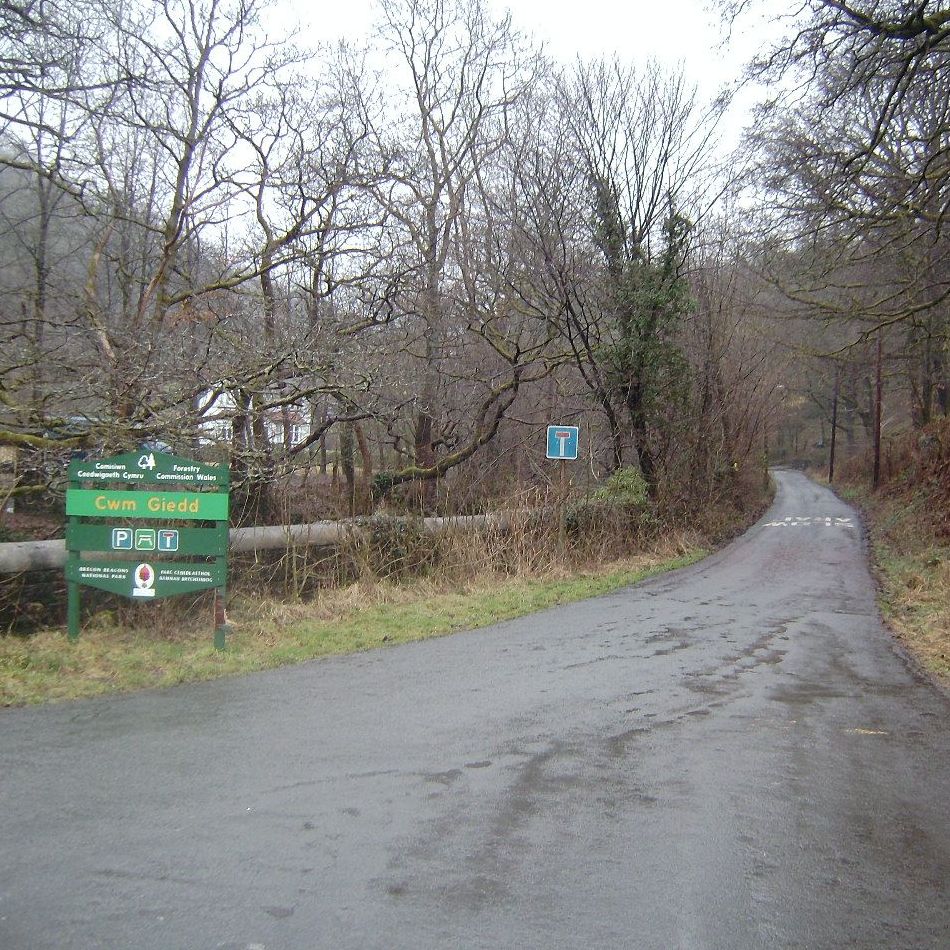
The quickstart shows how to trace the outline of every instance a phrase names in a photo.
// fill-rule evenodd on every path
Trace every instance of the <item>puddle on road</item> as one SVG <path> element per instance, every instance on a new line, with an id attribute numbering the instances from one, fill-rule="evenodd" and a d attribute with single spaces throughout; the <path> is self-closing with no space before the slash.
<path id="1" fill-rule="evenodd" d="M 853 694 L 817 684 L 804 684 L 802 685 L 776 686 L 770 691 L 770 699 L 777 701 L 795 705 L 803 705 L 819 700 L 849 698 Z"/>

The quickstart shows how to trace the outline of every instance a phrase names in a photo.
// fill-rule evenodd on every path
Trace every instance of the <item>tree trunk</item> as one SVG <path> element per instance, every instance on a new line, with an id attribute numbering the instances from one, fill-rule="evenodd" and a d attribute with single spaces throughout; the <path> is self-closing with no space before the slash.
<path id="1" fill-rule="evenodd" d="M 360 513 L 370 513 L 372 504 L 372 492 L 373 462 L 371 452 L 362 425 L 358 422 L 352 424 L 361 458 L 361 465 L 362 471 L 359 485 L 357 502 Z"/>
<path id="2" fill-rule="evenodd" d="M 426 470 L 436 463 L 434 444 L 435 421 L 434 414 L 438 396 L 439 370 L 438 363 L 441 346 L 441 330 L 442 318 L 437 271 L 430 264 L 429 283 L 425 294 L 426 302 L 425 363 L 422 389 L 419 398 L 419 407 L 416 418 L 414 436 L 415 465 Z M 436 481 L 432 479 L 422 480 L 419 489 L 420 503 L 424 511 L 434 510 L 436 495 Z"/>
<path id="3" fill-rule="evenodd" d="M 836 365 L 835 374 L 832 407 L 831 430 L 829 460 L 829 484 L 833 483 L 835 471 L 837 430 L 838 426 L 838 407 L 840 376 L 840 370 Z"/>
<path id="4" fill-rule="evenodd" d="M 648 437 L 648 424 L 644 404 L 644 397 L 641 386 L 636 382 L 628 386 L 625 396 L 625 400 L 636 450 L 638 455 L 640 470 L 651 496 L 655 495 L 657 484 L 657 468 L 656 461 L 650 449 Z"/>
<path id="5" fill-rule="evenodd" d="M 345 480 L 345 486 L 348 512 L 351 516 L 355 514 L 356 508 L 356 491 L 354 453 L 354 435 L 352 423 L 343 423 L 340 430 L 340 442 L 339 446 L 340 464 Z"/>
<path id="6" fill-rule="evenodd" d="M 873 458 L 872 483 L 875 489 L 879 488 L 881 471 L 881 439 L 882 417 L 882 396 L 883 392 L 882 379 L 882 340 L 880 329 L 877 336 L 876 379 L 875 386 L 874 429 Z"/>

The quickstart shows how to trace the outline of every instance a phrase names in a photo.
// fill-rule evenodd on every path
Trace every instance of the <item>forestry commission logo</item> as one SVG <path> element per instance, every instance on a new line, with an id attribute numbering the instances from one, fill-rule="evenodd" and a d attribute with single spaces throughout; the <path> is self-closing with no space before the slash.
<path id="1" fill-rule="evenodd" d="M 155 597 L 154 585 L 155 581 L 155 572 L 153 567 L 147 563 L 141 563 L 136 567 L 133 575 L 134 585 L 132 592 L 133 597 Z"/>

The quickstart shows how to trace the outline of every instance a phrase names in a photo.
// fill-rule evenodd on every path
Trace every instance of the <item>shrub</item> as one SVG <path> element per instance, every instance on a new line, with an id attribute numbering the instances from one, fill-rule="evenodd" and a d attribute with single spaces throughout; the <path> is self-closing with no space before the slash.
<path id="1" fill-rule="evenodd" d="M 581 546 L 592 550 L 599 549 L 601 556 L 613 556 L 625 554 L 638 543 L 654 536 L 659 526 L 645 480 L 638 470 L 630 468 L 620 468 L 610 475 L 605 483 L 584 499 L 569 505 L 565 513 L 565 528 L 575 547 Z"/>
<path id="2" fill-rule="evenodd" d="M 590 497 L 595 501 L 601 501 L 619 505 L 645 507 L 649 506 L 649 493 L 647 484 L 639 470 L 628 467 L 621 467 L 614 471 L 607 479 L 604 484 L 594 491 Z"/>

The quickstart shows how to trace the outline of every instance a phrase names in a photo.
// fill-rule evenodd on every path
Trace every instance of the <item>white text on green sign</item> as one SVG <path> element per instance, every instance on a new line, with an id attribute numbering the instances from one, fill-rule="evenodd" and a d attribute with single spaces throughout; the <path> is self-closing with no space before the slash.
<path id="1" fill-rule="evenodd" d="M 69 480 L 74 481 L 121 482 L 137 484 L 186 483 L 199 487 L 219 485 L 226 486 L 230 478 L 227 467 L 205 464 L 181 457 L 153 452 L 126 454 L 98 460 L 76 460 L 69 464 Z"/>

